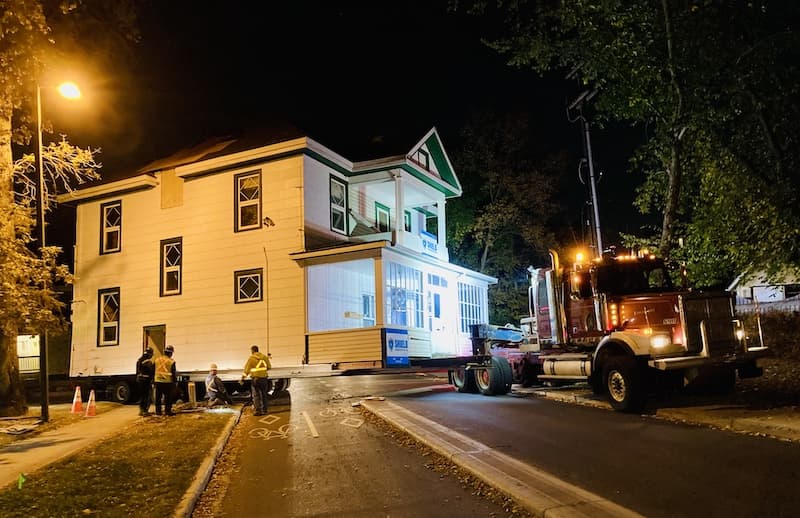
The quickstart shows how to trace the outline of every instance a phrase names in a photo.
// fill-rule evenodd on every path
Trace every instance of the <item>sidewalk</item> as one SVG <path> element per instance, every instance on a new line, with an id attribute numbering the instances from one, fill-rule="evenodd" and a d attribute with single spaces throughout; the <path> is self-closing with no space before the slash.
<path id="1" fill-rule="evenodd" d="M 17 482 L 20 473 L 27 475 L 45 466 L 78 452 L 109 435 L 113 434 L 138 419 L 138 405 L 129 405 L 111 410 L 75 423 L 44 432 L 31 438 L 17 441 L 0 448 L 0 489 Z"/>

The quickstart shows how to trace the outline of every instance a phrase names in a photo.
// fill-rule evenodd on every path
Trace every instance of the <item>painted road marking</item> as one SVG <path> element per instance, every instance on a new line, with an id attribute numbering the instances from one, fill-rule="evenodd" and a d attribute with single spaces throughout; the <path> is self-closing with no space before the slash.
<path id="1" fill-rule="evenodd" d="M 269 440 L 274 438 L 283 439 L 287 439 L 290 431 L 296 428 L 289 424 L 285 424 L 276 430 L 270 430 L 266 428 L 254 428 L 249 431 L 249 436 L 252 438 L 259 438 L 265 440 Z"/>
<path id="2" fill-rule="evenodd" d="M 302 411 L 301 413 L 305 419 L 308 426 L 312 434 L 312 436 L 316 438 L 320 436 L 312 421 L 310 417 L 306 411 Z"/>

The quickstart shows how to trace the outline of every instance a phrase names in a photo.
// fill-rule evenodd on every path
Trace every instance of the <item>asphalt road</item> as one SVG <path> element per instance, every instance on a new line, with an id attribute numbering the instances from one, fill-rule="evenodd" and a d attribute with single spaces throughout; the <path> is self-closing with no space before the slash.
<path id="1" fill-rule="evenodd" d="M 366 419 L 361 409 L 353 404 L 368 396 L 380 396 L 402 390 L 431 385 L 431 378 L 416 376 L 360 376 L 292 380 L 290 399 L 282 398 L 271 405 L 267 416 L 255 417 L 247 409 L 217 464 L 214 476 L 192 517 L 257 516 L 303 517 L 339 516 L 371 518 L 381 516 L 401 517 L 512 516 L 501 505 L 486 498 L 463 483 L 455 472 L 435 470 L 431 456 L 422 454 L 418 448 L 394 439 L 384 424 Z"/>
<path id="2" fill-rule="evenodd" d="M 509 455 L 648 517 L 682 517 L 797 516 L 800 508 L 800 447 L 793 443 L 659 420 L 651 417 L 625 414 L 524 396 L 489 397 L 449 392 L 391 398 L 398 404 Z"/>

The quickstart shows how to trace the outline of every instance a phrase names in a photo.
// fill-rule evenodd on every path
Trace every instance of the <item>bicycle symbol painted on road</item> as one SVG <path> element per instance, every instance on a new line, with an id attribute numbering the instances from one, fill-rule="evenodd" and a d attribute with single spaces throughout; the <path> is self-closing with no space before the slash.
<path id="1" fill-rule="evenodd" d="M 267 440 L 276 439 L 287 439 L 290 432 L 296 430 L 296 426 L 289 424 L 284 424 L 274 431 L 267 428 L 254 428 L 249 431 L 250 438 Z"/>

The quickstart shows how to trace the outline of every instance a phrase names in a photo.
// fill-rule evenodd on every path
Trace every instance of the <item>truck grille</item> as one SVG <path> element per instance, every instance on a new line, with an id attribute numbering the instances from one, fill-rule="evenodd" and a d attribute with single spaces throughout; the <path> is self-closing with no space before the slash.
<path id="1" fill-rule="evenodd" d="M 737 341 L 735 337 L 733 321 L 734 317 L 732 297 L 726 293 L 720 293 L 706 294 L 700 293 L 698 294 L 683 295 L 681 299 L 685 320 L 688 351 L 692 353 L 701 353 L 702 347 L 701 322 L 705 321 L 705 325 L 709 348 L 709 353 L 713 358 L 735 354 Z"/>

